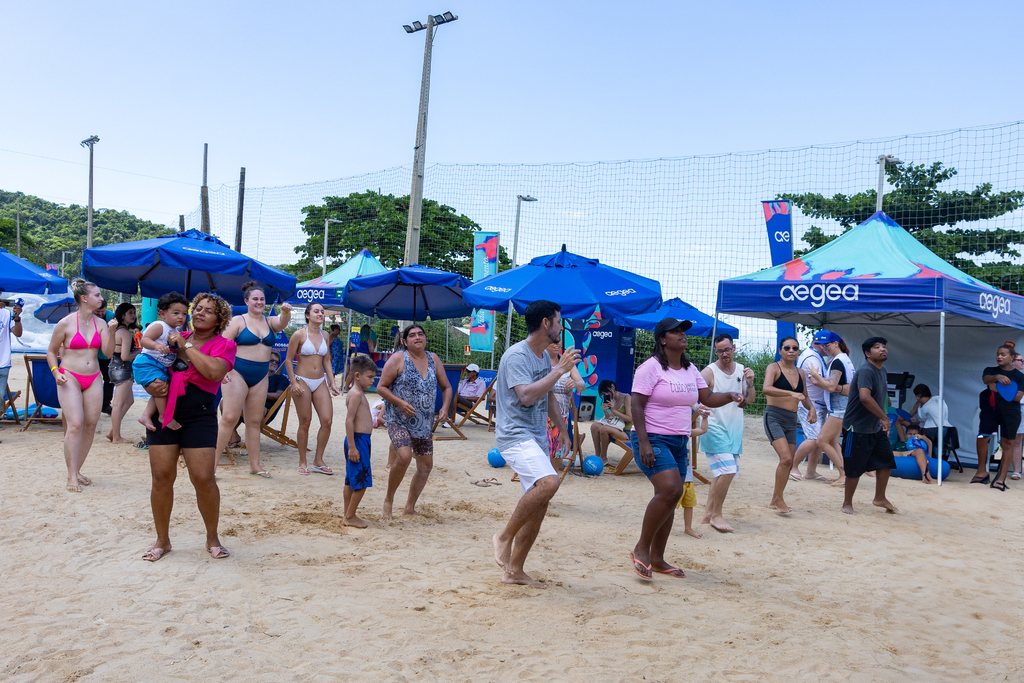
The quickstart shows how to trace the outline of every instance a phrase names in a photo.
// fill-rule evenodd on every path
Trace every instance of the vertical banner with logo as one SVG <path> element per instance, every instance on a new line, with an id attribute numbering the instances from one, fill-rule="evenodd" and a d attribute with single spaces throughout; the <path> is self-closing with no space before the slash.
<path id="1" fill-rule="evenodd" d="M 498 265 L 499 241 L 499 232 L 475 232 L 474 237 L 473 278 L 474 282 L 497 273 Z M 472 351 L 492 352 L 494 339 L 494 326 L 495 314 L 493 310 L 474 309 L 470 325 L 469 345 Z"/>
<path id="2" fill-rule="evenodd" d="M 772 267 L 788 262 L 793 258 L 792 204 L 789 200 L 761 201 L 765 218 L 771 257 Z M 777 342 L 787 336 L 796 336 L 795 323 L 777 322 Z"/>

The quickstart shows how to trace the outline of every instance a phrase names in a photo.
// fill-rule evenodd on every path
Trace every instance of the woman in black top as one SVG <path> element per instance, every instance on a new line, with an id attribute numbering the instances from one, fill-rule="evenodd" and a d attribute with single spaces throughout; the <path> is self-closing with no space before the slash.
<path id="1" fill-rule="evenodd" d="M 994 433 L 998 427 L 1003 455 L 1001 459 L 1000 468 L 990 487 L 1006 491 L 1005 481 L 1012 456 L 1016 433 L 1021 421 L 1021 399 L 1024 394 L 1024 373 L 1013 368 L 1012 363 L 1015 354 L 1014 343 L 1009 341 L 997 349 L 996 360 L 998 365 L 984 368 L 982 380 L 985 384 L 995 384 L 997 390 L 995 394 L 996 409 L 987 424 L 979 424 L 979 433 Z M 985 465 L 979 457 L 979 469 L 972 482 L 981 483 L 989 478 L 984 471 Z M 1016 389 L 1011 398 L 1004 397 L 1002 387 L 1011 387 Z"/>
<path id="2" fill-rule="evenodd" d="M 797 406 L 802 403 L 809 411 L 808 421 L 813 424 L 817 419 L 816 410 L 806 394 L 802 372 L 794 364 L 799 355 L 799 344 L 794 337 L 785 337 L 779 344 L 780 361 L 768 366 L 762 388 L 767 400 L 767 406 L 763 421 L 766 434 L 779 458 L 779 464 L 776 469 L 773 495 L 768 507 L 785 515 L 792 511 L 783 499 L 783 493 L 789 478 L 796 450 Z"/>

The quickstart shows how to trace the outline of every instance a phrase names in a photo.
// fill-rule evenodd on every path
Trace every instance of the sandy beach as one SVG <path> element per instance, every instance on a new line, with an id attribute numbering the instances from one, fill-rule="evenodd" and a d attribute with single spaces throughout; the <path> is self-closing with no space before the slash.
<path id="1" fill-rule="evenodd" d="M 1024 622 L 1020 523 L 1024 485 L 1013 481 L 1005 493 L 967 483 L 971 473 L 955 473 L 941 488 L 893 478 L 889 496 L 902 512 L 891 516 L 870 505 L 872 481 L 863 479 L 855 518 L 840 513 L 841 491 L 817 482 L 790 482 L 786 498 L 796 512 L 785 518 L 766 509 L 776 459 L 756 419 L 748 419 L 741 473 L 726 501 L 726 515 L 737 532 L 723 535 L 701 525 L 702 540 L 684 536 L 679 514 L 668 556 L 688 572 L 685 580 L 659 576 L 647 583 L 634 575 L 628 559 L 652 487 L 643 476 L 566 477 L 526 567 L 550 589 L 502 586 L 489 539 L 506 521 L 521 493 L 508 468 L 494 470 L 485 461 L 494 436 L 478 425 L 464 428 L 469 440 L 436 443 L 435 468 L 421 499 L 422 518 L 379 521 L 386 480 L 387 433 L 378 429 L 373 437 L 374 487 L 366 493 L 361 511 L 371 527 L 359 531 L 341 525 L 343 476 L 297 475 L 297 451 L 263 439 L 263 462 L 274 479 L 250 477 L 245 459 L 217 471 L 222 496 L 221 537 L 232 557 L 214 561 L 204 550 L 204 532 L 186 472 L 180 470 L 171 529 L 174 551 L 156 564 L 139 559 L 155 538 L 149 504 L 150 477 L 146 452 L 104 440 L 110 418 L 102 415 L 85 471 L 95 482 L 80 494 L 66 493 L 60 427 L 0 428 L 0 571 L 7 578 L 0 602 L 0 680 L 13 681 L 223 680 L 228 681 L 769 681 L 1024 680 L 1024 668 L 1015 654 Z M 341 473 L 344 404 L 339 397 L 327 462 Z M 125 422 L 125 436 L 141 438 L 138 399 Z M 25 390 L 25 363 L 16 355 L 10 383 Z M 493 476 L 504 485 L 480 489 L 469 481 Z M 698 521 L 708 487 L 697 484 Z M 403 484 L 395 503 L 400 510 L 408 486 Z M 701 454 L 697 471 L 709 472 Z"/>

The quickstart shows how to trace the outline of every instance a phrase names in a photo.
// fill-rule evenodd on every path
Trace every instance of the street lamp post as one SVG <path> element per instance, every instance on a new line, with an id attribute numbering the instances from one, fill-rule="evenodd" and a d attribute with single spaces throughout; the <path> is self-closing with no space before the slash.
<path id="1" fill-rule="evenodd" d="M 520 217 L 521 205 L 523 201 L 530 202 L 534 202 L 538 200 L 530 195 L 517 195 L 517 205 L 514 234 L 512 262 L 512 268 L 517 267 L 517 253 Z M 506 352 L 509 347 L 512 322 L 513 306 L 510 300 L 508 309 L 505 348 Z"/>
<path id="2" fill-rule="evenodd" d="M 876 199 L 876 212 L 882 210 L 883 197 L 886 165 L 902 165 L 904 162 L 890 155 L 880 155 L 878 158 L 879 172 L 878 187 Z"/>
<path id="3" fill-rule="evenodd" d="M 75 253 L 72 251 L 62 251 L 61 266 L 61 277 L 65 277 L 65 255 L 71 253 Z"/>
<path id="4" fill-rule="evenodd" d="M 342 223 L 342 220 L 329 218 L 325 218 L 324 228 L 325 226 L 323 253 L 322 276 L 326 274 L 328 246 L 329 223 Z"/>
<path id="5" fill-rule="evenodd" d="M 432 43 L 435 32 L 435 26 L 455 21 L 459 18 L 450 12 L 446 12 L 440 15 L 429 15 L 425 26 L 419 20 L 403 27 L 409 34 L 426 29 L 424 58 L 417 126 L 412 183 L 404 260 L 403 265 L 410 265 L 418 263 L 424 174 L 427 121 L 431 66 Z"/>
<path id="6" fill-rule="evenodd" d="M 88 147 L 90 151 L 89 170 L 89 186 L 88 197 L 87 220 L 87 248 L 92 248 L 93 244 L 93 171 L 94 145 L 99 142 L 98 136 L 94 135 L 81 142 L 81 146 Z"/>

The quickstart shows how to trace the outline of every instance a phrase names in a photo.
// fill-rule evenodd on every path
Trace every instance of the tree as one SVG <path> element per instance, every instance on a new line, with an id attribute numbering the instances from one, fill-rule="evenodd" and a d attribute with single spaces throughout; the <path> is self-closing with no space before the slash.
<path id="1" fill-rule="evenodd" d="M 323 255 L 324 220 L 328 218 L 343 221 L 330 224 L 328 243 L 328 270 L 337 266 L 366 247 L 389 269 L 403 266 L 410 197 L 379 194 L 369 190 L 363 193 L 353 193 L 345 197 L 324 197 L 324 204 L 305 207 L 302 229 L 309 236 L 305 243 L 294 248 L 302 256 L 299 262 L 291 266 L 281 266 L 301 278 L 314 274 L 320 267 L 319 262 Z M 453 208 L 425 198 L 422 206 L 420 244 L 420 264 L 463 275 L 472 279 L 473 261 L 473 234 L 482 228 L 475 222 Z M 505 249 L 501 247 L 499 257 L 499 270 L 507 269 L 511 264 Z"/>
<path id="2" fill-rule="evenodd" d="M 925 246 L 953 266 L 991 285 L 1019 294 L 1024 294 L 1024 267 L 1007 260 L 1021 257 L 1016 245 L 1024 244 L 1024 231 L 999 229 L 991 230 L 955 226 L 959 224 L 1002 216 L 1024 205 L 1024 192 L 1018 190 L 992 193 L 992 183 L 983 183 L 970 192 L 959 190 L 948 192 L 939 189 L 939 185 L 957 174 L 956 168 L 945 169 L 940 161 L 929 165 L 886 166 L 886 176 L 893 190 L 883 196 L 883 210 Z M 804 214 L 815 218 L 836 220 L 846 231 L 870 217 L 875 211 L 877 191 L 873 189 L 848 196 L 839 193 L 829 198 L 817 193 L 781 194 L 777 198 L 791 200 Z M 813 225 L 803 236 L 813 250 L 835 239 Z M 978 263 L 981 256 L 991 259 L 994 254 L 1000 260 Z"/>

